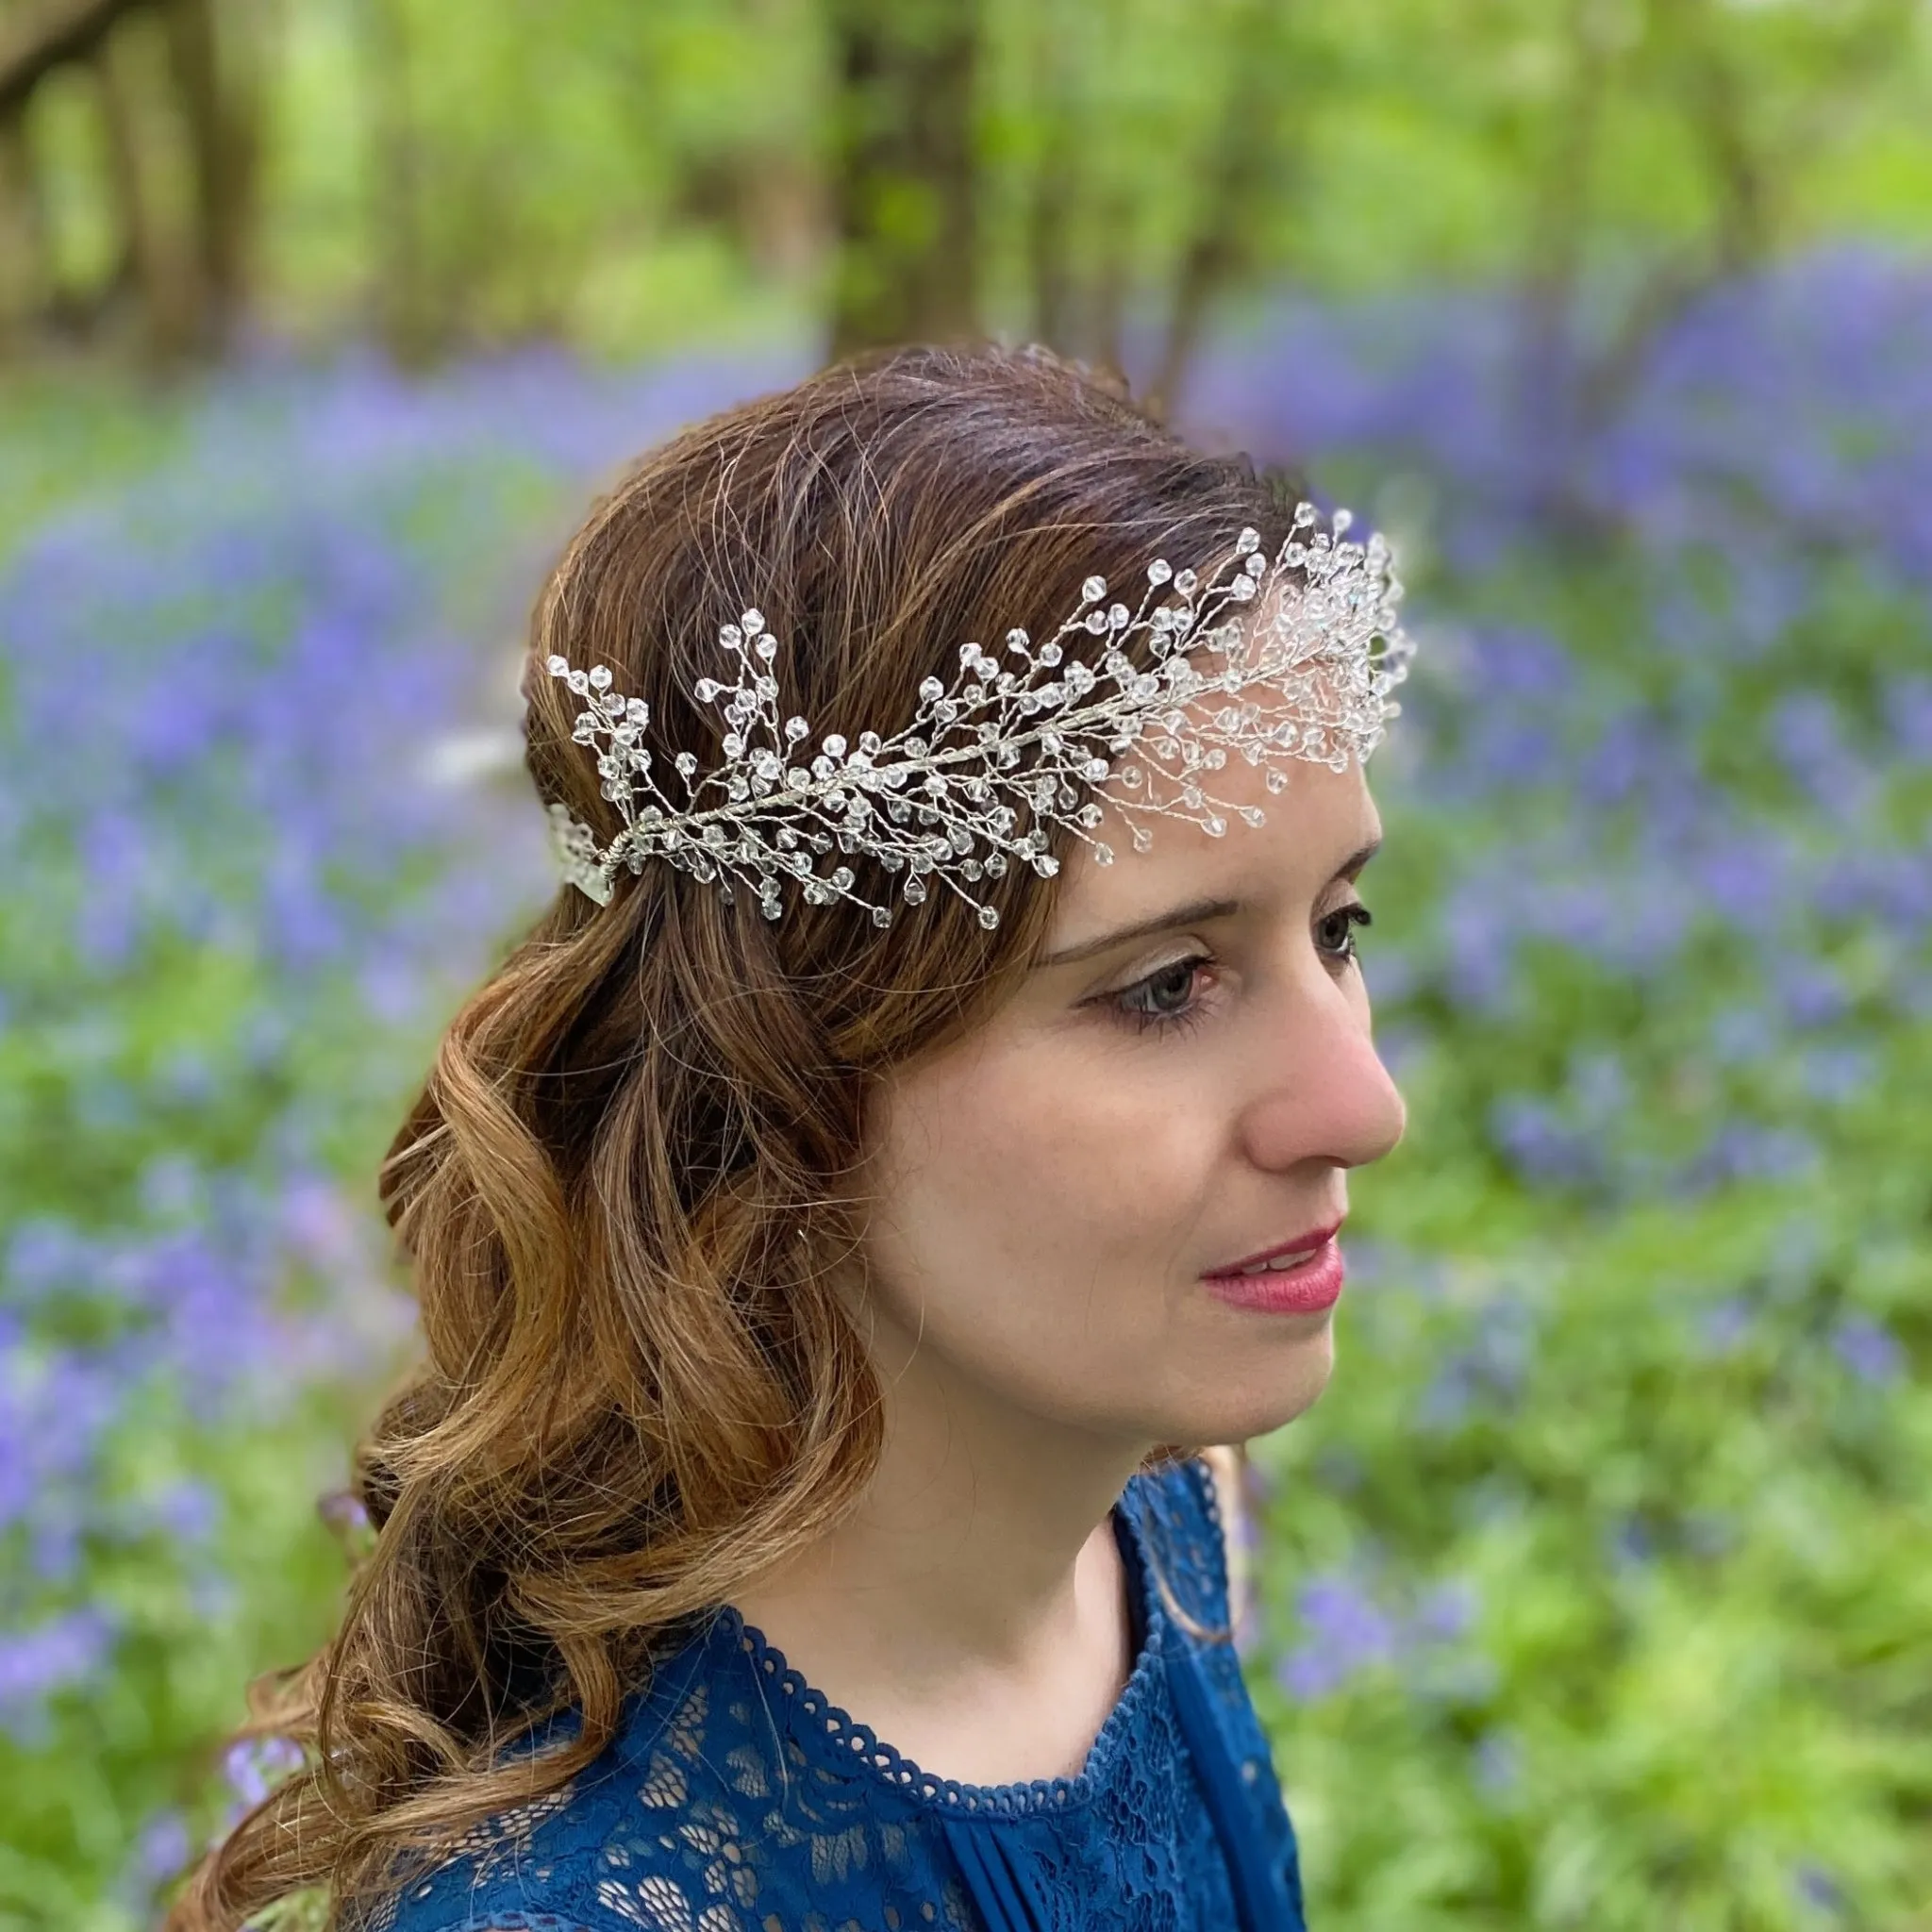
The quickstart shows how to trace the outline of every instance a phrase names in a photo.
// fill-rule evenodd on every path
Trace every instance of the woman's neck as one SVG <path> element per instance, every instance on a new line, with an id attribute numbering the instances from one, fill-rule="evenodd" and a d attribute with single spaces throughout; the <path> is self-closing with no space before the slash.
<path id="1" fill-rule="evenodd" d="M 1150 1445 L 1101 1439 L 1071 1426 L 1017 1414 L 935 1356 L 911 1349 L 885 1380 L 887 1413 L 882 1458 L 857 1511 L 819 1542 L 739 1592 L 735 1606 L 811 1685 L 929 1773 L 972 1784 L 1004 1783 L 1076 1774 L 1133 1665 L 1127 1580 L 1109 1510 Z"/>

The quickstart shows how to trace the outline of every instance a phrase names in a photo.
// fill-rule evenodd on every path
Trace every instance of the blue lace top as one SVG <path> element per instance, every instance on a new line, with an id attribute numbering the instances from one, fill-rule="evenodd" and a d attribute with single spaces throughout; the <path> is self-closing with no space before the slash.
<path id="1" fill-rule="evenodd" d="M 1296 1845 L 1265 1741 L 1230 1644 L 1193 1638 L 1165 1609 L 1152 1569 L 1157 1562 L 1177 1605 L 1198 1623 L 1225 1632 L 1229 1622 L 1224 1551 L 1210 1472 L 1196 1459 L 1132 1477 L 1113 1515 L 1134 1602 L 1135 1668 L 1077 1776 L 993 1787 L 964 1785 L 925 1774 L 803 1681 L 761 1634 L 727 1607 L 659 1668 L 599 1760 L 559 1791 L 472 1829 L 443 1863 L 382 1901 L 364 1924 L 376 1932 L 917 1932 L 927 1926 L 967 1932 L 1303 1932 Z"/>

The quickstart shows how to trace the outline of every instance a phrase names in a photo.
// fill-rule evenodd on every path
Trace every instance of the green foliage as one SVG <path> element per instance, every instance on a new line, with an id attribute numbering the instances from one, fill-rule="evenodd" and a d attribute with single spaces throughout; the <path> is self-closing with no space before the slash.
<path id="1" fill-rule="evenodd" d="M 104 1488 L 132 1505 L 170 1485 L 192 1481 L 216 1499 L 212 1535 L 189 1549 L 164 1528 L 100 1552 L 89 1562 L 90 1593 L 122 1626 L 112 1673 L 86 1692 L 58 1698 L 44 1739 L 0 1739 L 0 1786 L 7 1825 L 0 1840 L 0 1925 L 26 1932 L 125 1932 L 148 1921 L 148 1886 L 172 1875 L 182 1850 L 209 1837 L 235 1807 L 218 1755 L 225 1732 L 242 1719 L 241 1690 L 250 1677 L 312 1655 L 339 1614 L 345 1574 L 341 1550 L 316 1506 L 346 1480 L 346 1452 L 367 1403 L 341 1391 L 261 1390 L 250 1411 L 213 1430 L 182 1400 L 155 1390 L 121 1418 Z M 159 1847 L 158 1865 L 141 1872 L 143 1843 Z"/>
<path id="2" fill-rule="evenodd" d="M 1683 737 L 1724 797 L 1782 827 L 1788 866 L 1857 843 L 1764 749 L 1780 702 L 1823 688 L 1859 726 L 1871 836 L 1924 856 L 1932 772 L 1885 769 L 1889 669 L 1924 664 L 1924 609 L 1882 591 L 1868 565 L 1825 561 L 1810 606 L 1757 657 L 1708 668 L 1657 651 L 1627 560 L 1611 540 L 1425 591 L 1474 628 L 1532 619 L 1566 640 L 1583 686 L 1542 714 L 1571 731 L 1549 776 L 1499 771 L 1447 810 L 1436 789 L 1469 750 L 1377 782 L 1390 844 L 1363 890 L 1378 914 L 1368 953 L 1408 962 L 1376 1016 L 1411 1108 L 1406 1142 L 1354 1190 L 1365 1266 L 1339 1311 L 1336 1379 L 1308 1418 L 1254 1448 L 1261 1487 L 1261 1600 L 1253 1681 L 1303 1842 L 1312 1915 L 1326 1929 L 1910 1927 L 1932 1891 L 1932 1394 L 1908 1370 L 1932 1345 L 1932 1014 L 1894 996 L 1915 955 L 1845 891 L 1809 927 L 1769 943 L 1711 917 L 1671 938 L 1662 962 L 1545 940 L 1520 944 L 1492 994 L 1451 998 L 1431 952 L 1446 886 L 1484 875 L 1496 947 L 1512 944 L 1510 906 L 1574 877 L 1534 858 L 1571 818 L 1593 728 L 1633 700 L 1652 718 L 1702 691 L 1705 723 Z M 1790 966 L 1833 976 L 1862 1078 L 1831 1089 L 1794 1037 L 1728 1062 L 1714 1045 Z M 1649 787 L 1590 818 L 1591 894 L 1630 907 L 1689 900 L 1673 868 L 1635 857 L 1658 801 Z M 1686 1187 L 1697 1157 L 1743 1119 L 1804 1135 L 1814 1158 L 1775 1175 Z M 1494 1124 L 1524 1094 L 1546 1099 L 1590 1161 L 1528 1185 Z M 1483 678 L 1457 664 L 1454 621 L 1429 676 Z"/>
<path id="3" fill-rule="evenodd" d="M 1932 64 L 1932 26 L 1912 0 L 1692 0 L 1550 6 L 1536 0 L 1385 0 L 1357 8 L 1282 7 L 1264 0 L 981 0 L 971 131 L 984 324 L 1099 355 L 1140 312 L 1292 282 L 1336 291 L 1382 288 L 1422 277 L 1565 276 L 1578 264 L 1673 286 L 1839 233 L 1924 235 L 1932 160 L 1919 123 Z M 839 77 L 838 10 L 809 0 L 483 1 L 458 9 L 417 0 L 313 0 L 283 11 L 273 34 L 230 0 L 229 25 L 262 56 L 244 108 L 263 129 L 251 255 L 253 313 L 277 333 L 310 341 L 373 328 L 410 357 L 557 334 L 596 351 L 637 352 L 705 337 L 759 341 L 822 314 L 837 276 L 838 128 L 855 108 Z M 94 80 L 77 69 L 50 80 L 29 117 L 54 275 L 70 299 L 112 283 L 125 255 Z"/>
<path id="4" fill-rule="evenodd" d="M 1905 1369 L 1931 1346 L 1929 1018 L 1893 1000 L 1903 941 L 1850 915 L 1807 928 L 1803 954 L 1832 970 L 1869 1081 L 1821 1094 L 1807 1042 L 1727 1060 L 1710 1040 L 1762 997 L 1773 948 L 1700 924 L 1663 974 L 1541 936 L 1519 946 L 1506 999 L 1459 999 L 1430 955 L 1445 898 L 1482 858 L 1532 866 L 1564 788 L 1406 793 L 1395 741 L 1376 785 L 1391 837 L 1369 881 L 1378 1027 L 1412 1108 L 1406 1145 L 1358 1186 L 1336 1383 L 1310 1418 L 1255 1451 L 1269 1484 L 1257 1699 L 1275 1739 L 1321 1932 L 1652 1926 L 1730 1932 L 1924 1925 L 1932 1804 L 1932 1404 Z M 987 0 L 974 129 L 986 322 L 1099 355 L 1192 287 L 1356 290 L 1507 278 L 1560 308 L 1581 283 L 1624 289 L 1652 319 L 1713 275 L 1826 234 L 1924 235 L 1932 154 L 1923 136 L 1932 15 L 1901 0 L 1671 4 L 1394 0 L 1349 9 L 1241 0 Z M 825 13 L 806 0 L 316 1 L 285 9 L 268 83 L 255 309 L 273 332 L 315 343 L 374 329 L 414 357 L 538 336 L 608 353 L 793 337 L 824 303 L 833 86 Z M 235 1802 L 217 1759 L 247 1676 L 308 1655 L 336 1614 L 344 1566 L 315 1499 L 337 1485 L 376 1368 L 262 1382 L 217 1413 L 176 1381 L 140 1381 L 108 1432 L 82 1581 L 120 1630 L 108 1669 L 52 1697 L 44 1729 L 0 1734 L 0 1929 L 134 1932 L 172 1858 L 204 1841 Z M 341 989 L 304 987 L 295 1037 L 264 1056 L 251 1023 L 298 997 L 243 946 L 159 944 L 98 995 L 63 951 L 75 880 L 0 898 L 8 997 L 40 999 L 28 1025 L 0 1016 L 0 1239 L 47 1213 L 120 1230 L 173 1156 L 217 1175 L 274 1174 L 282 1129 L 358 1196 L 455 985 L 380 1024 Z M 1650 647 L 1658 591 L 1640 559 L 1595 539 L 1463 577 L 1410 573 L 1440 612 L 1428 662 L 1481 675 L 1461 636 L 1519 625 L 1562 637 L 1589 687 L 1548 721 L 1581 760 L 1593 724 L 1624 706 L 1689 713 L 1702 775 L 1816 854 L 1837 836 L 1763 744 L 1785 699 L 1821 691 L 1869 744 L 1887 727 L 1887 674 L 1926 657 L 1923 596 L 1881 581 L 1840 536 L 1804 607 L 1746 663 Z M 310 501 L 242 453 L 228 474 L 184 473 L 223 528 L 251 493 L 288 493 L 287 552 L 357 520 L 435 579 L 436 596 L 385 633 L 399 655 L 432 637 L 495 641 L 507 626 L 478 567 L 549 521 L 549 485 L 506 456 L 452 455 L 376 502 Z M 171 454 L 192 397 L 125 390 L 95 375 L 0 389 L 0 564 L 60 506 Z M 60 273 L 82 283 L 116 272 L 96 101 L 74 72 L 34 109 Z M 1662 1182 L 1738 1119 L 1813 1143 L 1812 1165 L 1674 1196 Z M 1325 463 L 1323 482 L 1422 540 L 1458 479 L 1391 468 L 1378 454 Z M 1632 924 L 1664 881 L 1641 869 L 1642 802 L 1605 808 L 1589 851 Z M 275 1282 L 291 1308 L 366 1322 L 385 1360 L 384 1290 L 357 1257 L 352 1293 L 325 1261 Z M 1559 1181 L 1524 1176 L 1495 1122 L 1528 1097 L 1591 1158 Z M 1866 831 L 1906 843 L 1932 821 L 1932 774 L 1894 773 Z M 106 1296 L 36 1313 L 35 1349 L 83 1349 L 121 1319 Z M 156 591 L 150 659 L 172 648 L 207 585 Z M 1717 555 L 1697 586 L 1713 629 L 1742 622 L 1736 581 Z M 101 522 L 71 594 L 112 574 L 128 532 Z M 435 866 L 415 858 L 341 896 L 428 891 Z M 233 624 L 267 637 L 288 619 L 273 581 Z M 344 411 L 350 441 L 409 400 L 387 390 Z M 199 1496 L 206 1525 L 172 1523 L 168 1499 Z M 1831 428 L 1854 457 L 1870 423 Z"/>
<path id="5" fill-rule="evenodd" d="M 1932 1410 L 1924 1389 L 1861 1378 L 1831 1346 L 1847 1307 L 1881 1310 L 1923 1350 L 1932 1295 L 1921 1198 L 1899 1184 L 1932 1154 L 1910 1099 L 1932 1073 L 1932 1031 L 1896 1039 L 1891 1065 L 1817 1184 L 1738 1189 L 1695 1208 L 1657 1205 L 1612 1215 L 1531 1216 L 1467 1158 L 1441 1082 L 1419 1082 L 1409 1142 L 1363 1191 L 1369 1231 L 1398 1245 L 1341 1320 L 1337 1381 L 1313 1416 L 1257 1450 L 1272 1481 L 1265 1541 L 1269 1610 L 1284 1641 L 1310 1575 L 1342 1572 L 1379 1603 L 1409 1603 L 1446 1582 L 1467 1590 L 1479 1608 L 1457 1641 L 1299 1700 L 1257 1677 L 1325 1925 L 1379 1927 L 1903 1924 L 1932 1883 L 1919 1816 L 1932 1792 L 1926 1546 Z"/>

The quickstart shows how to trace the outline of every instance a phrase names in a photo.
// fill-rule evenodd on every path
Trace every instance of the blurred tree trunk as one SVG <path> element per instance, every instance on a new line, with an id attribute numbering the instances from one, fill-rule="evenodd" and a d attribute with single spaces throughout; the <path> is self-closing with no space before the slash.
<path id="1" fill-rule="evenodd" d="M 0 344 L 24 330 L 31 319 L 44 312 L 51 298 L 51 249 L 47 216 L 21 119 L 0 120 Z"/>
<path id="2" fill-rule="evenodd" d="M 1235 12 L 1226 42 L 1225 105 L 1217 121 L 1203 177 L 1203 192 L 1191 233 L 1181 257 L 1163 354 L 1144 395 L 1147 407 L 1162 415 L 1172 407 L 1219 297 L 1251 270 L 1255 256 L 1253 237 L 1271 199 L 1282 192 L 1283 160 L 1275 136 L 1288 61 L 1281 30 L 1288 11 L 1277 0 L 1249 0 Z"/>
<path id="3" fill-rule="evenodd" d="M 0 58 L 0 138 L 8 146 L 17 227 L 28 235 L 36 262 L 20 278 L 36 284 L 35 308 L 45 316 L 66 308 L 90 318 L 131 290 L 140 308 L 148 347 L 167 359 L 188 351 L 211 354 L 223 349 L 245 299 L 246 244 L 254 227 L 260 104 L 258 70 L 245 55 L 258 27 L 259 0 L 234 0 L 218 14 L 215 0 L 83 0 L 83 4 L 42 8 Z M 25 122 L 33 98 L 48 76 L 69 65 L 89 71 L 100 108 L 108 192 L 120 231 L 120 258 L 109 285 L 90 292 L 58 290 L 48 266 L 53 253 Z M 185 205 L 168 195 L 173 171 L 160 166 L 172 128 L 178 128 L 188 187 Z"/>
<path id="4" fill-rule="evenodd" d="M 63 7 L 43 6 L 28 10 L 24 24 L 16 26 L 0 46 L 0 123 L 19 116 L 42 82 L 61 65 L 91 59 L 118 23 L 151 0 L 75 0 Z"/>
<path id="5" fill-rule="evenodd" d="M 441 330 L 431 311 L 424 251 L 422 213 L 422 150 L 411 109 L 410 42 L 402 0 L 361 0 L 363 93 L 369 118 L 369 219 L 375 274 L 373 294 L 378 333 L 399 363 L 417 366 L 433 356 Z"/>
<path id="6" fill-rule="evenodd" d="M 121 258 L 115 283 L 133 294 L 141 309 L 147 351 L 163 365 L 176 360 L 194 344 L 198 332 L 200 304 L 192 265 L 168 232 L 165 211 L 158 207 L 150 163 L 153 135 L 142 111 L 142 97 L 151 77 L 141 58 L 142 51 L 125 32 L 107 41 L 92 63 L 98 94 L 108 185 L 120 229 Z"/>
<path id="7" fill-rule="evenodd" d="M 1059 351 L 1073 352 L 1074 302 L 1073 224 L 1078 171 L 1077 118 L 1072 85 L 1073 62 L 1068 58 L 1069 26 L 1064 8 L 1053 0 L 1039 0 L 1033 15 L 1034 118 L 1042 142 L 1029 181 L 1025 213 L 1025 251 L 1032 304 L 1029 328 L 1034 341 Z"/>
<path id="8" fill-rule="evenodd" d="M 831 185 L 832 219 L 838 251 L 830 334 L 834 358 L 872 346 L 969 336 L 978 327 L 977 173 L 973 108 L 980 24 L 979 0 L 829 0 L 837 90 L 835 155 Z"/>
<path id="9" fill-rule="evenodd" d="M 1519 331 L 1514 390 L 1523 447 L 1530 454 L 1537 491 L 1558 523 L 1574 512 L 1569 485 L 1574 437 L 1575 335 L 1577 301 L 1584 268 L 1602 117 L 1610 80 L 1611 57 L 1604 0 L 1567 0 L 1561 23 L 1565 74 L 1532 190 L 1525 258 L 1518 300 Z"/>
<path id="10" fill-rule="evenodd" d="M 808 161 L 811 122 L 790 104 L 758 126 L 746 126 L 737 116 L 720 116 L 732 137 L 678 160 L 672 176 L 668 211 L 674 220 L 728 235 L 760 275 L 786 284 L 802 285 L 821 271 L 830 253 L 824 169 Z M 712 0 L 713 13 L 732 33 L 761 43 L 795 42 L 801 16 L 816 25 L 821 17 L 817 0 Z M 664 84 L 650 36 L 641 36 L 634 84 L 641 102 L 662 98 Z"/>
<path id="11" fill-rule="evenodd" d="M 1030 20 L 1031 112 L 1038 134 L 1024 202 L 1024 253 L 1031 298 L 1030 331 L 1034 341 L 1120 376 L 1123 325 L 1134 281 L 1137 236 L 1133 207 L 1121 189 L 1088 162 L 1086 143 L 1092 127 L 1093 99 L 1083 37 L 1092 26 L 1091 15 L 1067 0 L 1040 0 Z"/>
<path id="12" fill-rule="evenodd" d="M 1734 23 L 1707 0 L 1649 0 L 1645 44 L 1657 91 L 1682 112 L 1707 178 L 1713 209 L 1707 228 L 1667 250 L 1649 272 L 1607 342 L 1581 373 L 1579 419 L 1587 429 L 1612 421 L 1640 376 L 1656 339 L 1720 280 L 1755 271 L 1772 258 L 1789 232 L 1793 196 L 1802 175 L 1857 118 L 1863 92 L 1908 42 L 1914 0 L 1872 0 L 1841 18 L 1822 23 L 1804 103 L 1781 126 L 1767 127 L 1738 52 Z"/>
<path id="13" fill-rule="evenodd" d="M 111 92 L 102 56 L 115 29 L 148 0 L 71 0 L 59 6 L 49 3 L 17 12 L 0 49 L 0 190 L 11 212 L 4 219 L 8 242 L 21 247 L 17 260 L 0 260 L 0 302 L 10 295 L 22 304 L 9 319 L 24 331 L 38 325 L 87 329 L 131 281 L 147 232 L 137 238 L 125 200 L 108 184 L 121 227 L 119 255 L 108 285 L 90 291 L 64 287 L 58 267 L 57 235 L 30 125 L 31 109 L 45 81 L 65 67 L 85 66 L 92 73 L 110 173 L 132 180 L 135 171 L 123 107 Z"/>
<path id="14" fill-rule="evenodd" d="M 258 77 L 249 58 L 252 48 L 233 10 L 219 27 L 213 0 L 171 0 L 165 10 L 169 64 L 187 137 L 191 166 L 194 270 L 200 302 L 196 329 L 199 346 L 212 354 L 226 346 L 246 295 L 246 251 L 253 231 L 260 139 Z"/>
<path id="15" fill-rule="evenodd" d="M 1073 347 L 1082 359 L 1124 380 L 1124 336 L 1127 306 L 1135 286 L 1139 238 L 1130 200 L 1117 185 L 1094 197 L 1092 215 L 1099 246 L 1091 275 L 1073 299 Z"/>

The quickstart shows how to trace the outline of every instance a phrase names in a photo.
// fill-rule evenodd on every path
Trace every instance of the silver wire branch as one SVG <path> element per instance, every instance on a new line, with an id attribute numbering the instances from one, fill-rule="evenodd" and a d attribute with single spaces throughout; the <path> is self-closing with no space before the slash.
<path id="1" fill-rule="evenodd" d="M 625 822 L 608 848 L 559 802 L 548 808 L 563 874 L 599 904 L 608 903 L 619 873 L 659 856 L 733 897 L 734 883 L 753 890 L 767 919 L 782 916 L 782 880 L 796 879 L 808 904 L 847 899 L 887 926 L 891 908 L 862 895 L 851 864 L 819 872 L 819 858 L 870 858 L 901 880 L 899 898 L 917 905 L 936 879 L 975 908 L 981 924 L 996 927 L 999 914 L 968 889 L 1021 861 L 1044 877 L 1058 870 L 1048 844 L 1053 826 L 1069 827 L 1104 865 L 1115 852 L 1091 833 L 1110 802 L 1127 824 L 1136 851 L 1151 843 L 1145 814 L 1182 818 L 1220 837 L 1232 808 L 1208 792 L 1200 779 L 1239 753 L 1276 793 L 1288 782 L 1276 760 L 1301 757 L 1342 771 L 1351 756 L 1365 762 L 1399 708 L 1387 694 L 1406 677 L 1414 648 L 1395 619 L 1402 591 L 1385 541 L 1344 541 L 1350 513 L 1338 510 L 1325 532 L 1312 505 L 1300 504 L 1280 552 L 1265 558 L 1256 530 L 1242 530 L 1227 565 L 1208 577 L 1154 559 L 1135 608 L 1108 599 L 1105 578 L 1089 576 L 1074 612 L 1039 646 L 1022 628 L 1006 633 L 1003 663 L 976 641 L 961 645 L 953 683 L 924 679 L 914 720 L 892 736 L 827 734 L 808 758 L 808 720 L 779 716 L 778 641 L 755 608 L 718 633 L 732 679 L 699 678 L 695 697 L 721 709 L 723 762 L 703 775 L 689 751 L 671 759 L 685 796 L 675 803 L 659 784 L 648 743 L 649 706 L 615 692 L 608 666 L 581 670 L 554 655 L 547 669 L 585 701 L 572 736 L 595 752 L 602 791 Z M 1139 670 L 1122 646 L 1147 637 L 1155 668 Z M 1241 806 L 1244 822 L 1264 823 L 1260 807 Z M 1094 795 L 1111 776 L 1120 790 Z"/>

